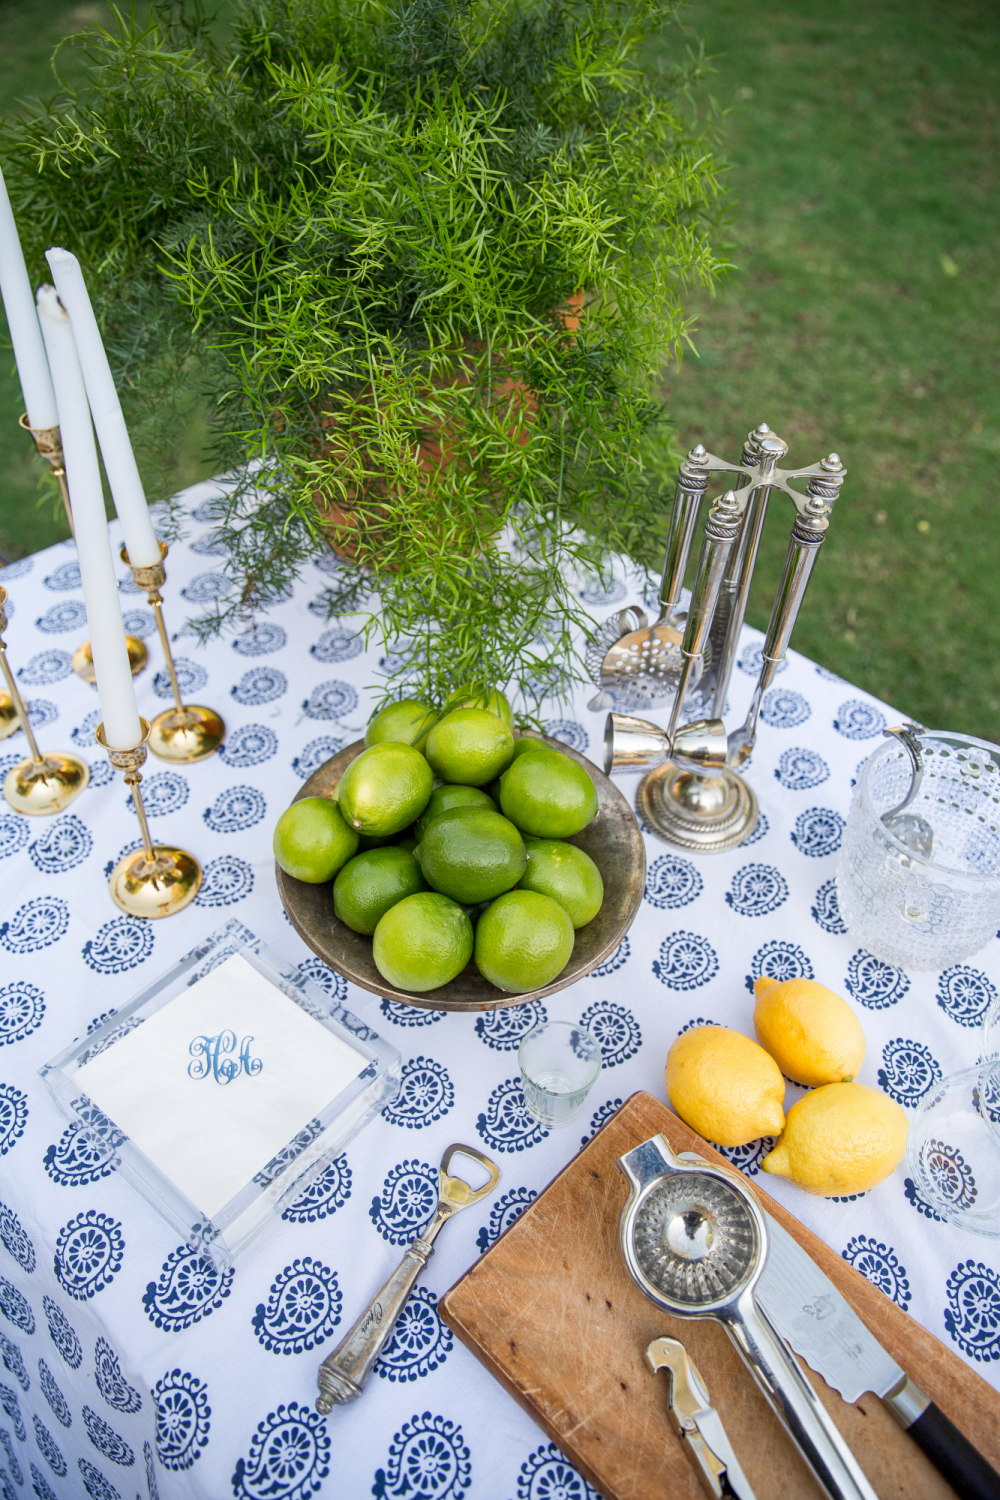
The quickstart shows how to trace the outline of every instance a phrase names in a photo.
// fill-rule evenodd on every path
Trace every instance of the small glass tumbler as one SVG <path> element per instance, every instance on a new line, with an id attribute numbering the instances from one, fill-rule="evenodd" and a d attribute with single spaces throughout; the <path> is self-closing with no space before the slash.
<path id="1" fill-rule="evenodd" d="M 853 939 L 878 959 L 911 970 L 938 970 L 962 961 L 989 942 L 1000 924 L 1000 748 L 968 736 L 926 731 L 920 737 L 924 766 L 920 789 L 894 830 L 883 822 L 883 815 L 899 806 L 912 783 L 909 755 L 894 737 L 886 740 L 861 767 L 845 828 L 836 880 L 840 914 Z M 931 851 L 923 855 L 900 837 L 906 826 L 921 829 Z"/>
<path id="2" fill-rule="evenodd" d="M 532 1116 L 547 1128 L 559 1128 L 570 1123 L 580 1110 L 602 1067 L 602 1053 L 597 1041 L 586 1029 L 573 1023 L 555 1021 L 538 1024 L 522 1039 L 517 1053 L 526 1105 Z"/>
<path id="3" fill-rule="evenodd" d="M 1000 1237 L 1000 1062 L 993 1060 L 944 1078 L 924 1099 L 911 1123 L 907 1145 L 907 1164 L 915 1190 L 940 1217 L 962 1229 L 987 1236 Z"/>

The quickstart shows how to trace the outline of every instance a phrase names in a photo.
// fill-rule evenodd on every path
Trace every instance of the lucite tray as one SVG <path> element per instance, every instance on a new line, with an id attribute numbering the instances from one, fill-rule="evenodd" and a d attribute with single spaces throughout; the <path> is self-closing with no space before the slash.
<path id="1" fill-rule="evenodd" d="M 207 1255 L 218 1267 L 225 1267 L 265 1225 L 312 1182 L 362 1128 L 394 1098 L 399 1088 L 402 1061 L 398 1050 L 300 972 L 292 962 L 281 959 L 234 918 L 181 959 L 85 1038 L 77 1039 L 39 1070 L 62 1107 L 81 1127 L 88 1144 L 103 1161 L 114 1165 L 170 1223 L 190 1246 Z M 76 1077 L 80 1068 L 122 1041 L 139 1026 L 232 956 L 240 955 L 268 982 L 343 1042 L 361 1054 L 359 1072 L 338 1093 L 306 1119 L 287 1142 L 209 1218 L 86 1094 Z M 225 1137 L 205 1142 L 205 1151 L 225 1152 Z"/>

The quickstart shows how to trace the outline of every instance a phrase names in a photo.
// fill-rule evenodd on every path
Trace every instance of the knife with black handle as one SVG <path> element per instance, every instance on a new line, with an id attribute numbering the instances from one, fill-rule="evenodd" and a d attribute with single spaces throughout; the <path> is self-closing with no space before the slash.
<path id="1" fill-rule="evenodd" d="M 962 1500 L 1000 1500 L 1000 1476 L 949 1419 L 891 1358 L 832 1282 L 794 1238 L 768 1214 L 770 1237 L 769 1256 L 756 1295 L 775 1328 L 810 1366 L 850 1404 L 869 1390 L 879 1397 Z"/>

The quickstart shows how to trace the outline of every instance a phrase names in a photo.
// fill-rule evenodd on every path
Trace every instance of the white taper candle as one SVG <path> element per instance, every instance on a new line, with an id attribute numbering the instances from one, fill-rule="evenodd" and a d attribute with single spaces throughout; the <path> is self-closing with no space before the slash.
<path id="1" fill-rule="evenodd" d="M 67 478 L 75 524 L 76 550 L 80 568 L 97 687 L 107 743 L 113 749 L 131 749 L 140 742 L 141 733 L 126 643 L 90 411 L 70 320 L 52 287 L 44 286 L 38 291 L 38 313 L 55 389 Z"/>
<path id="2" fill-rule="evenodd" d="M 149 515 L 143 488 L 111 371 L 79 263 L 74 255 L 58 246 L 46 252 L 58 296 L 70 319 L 84 382 L 108 479 L 131 565 L 147 567 L 160 562 L 160 549 Z"/>
<path id="3" fill-rule="evenodd" d="M 0 286 L 29 425 L 37 429 L 50 429 L 58 424 L 56 401 L 35 305 L 14 217 L 3 176 L 0 170 Z"/>

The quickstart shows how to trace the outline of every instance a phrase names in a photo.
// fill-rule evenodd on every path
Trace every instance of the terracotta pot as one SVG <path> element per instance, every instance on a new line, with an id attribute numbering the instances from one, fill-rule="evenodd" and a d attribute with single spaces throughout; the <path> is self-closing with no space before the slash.
<path id="1" fill-rule="evenodd" d="M 376 525 L 380 516 L 388 519 L 390 513 L 378 504 L 379 494 L 375 485 L 363 494 L 364 507 L 355 504 L 362 494 L 356 489 L 349 493 L 346 502 L 332 499 L 320 489 L 313 492 L 313 499 L 323 516 L 323 528 L 332 551 L 349 561 L 358 556 L 358 543 L 350 537 L 365 517 Z M 510 404 L 516 415 L 509 434 L 522 447 L 529 441 L 531 423 L 537 408 L 537 398 L 519 380 L 509 378 L 497 384 L 493 402 Z M 453 444 L 449 439 L 446 423 L 431 420 L 414 444 L 417 469 L 429 476 L 452 462 Z M 556 314 L 567 332 L 574 335 L 579 329 L 585 297 L 585 290 L 579 289 L 566 297 L 567 310 Z M 471 377 L 458 365 L 451 380 L 441 375 L 432 378 L 431 389 L 467 385 Z M 333 435 L 323 448 L 323 456 L 336 459 L 338 447 L 337 437 Z M 324 419 L 324 427 L 335 435 L 338 420 L 332 415 Z M 479 354 L 483 347 L 481 343 L 469 343 L 469 353 Z"/>

